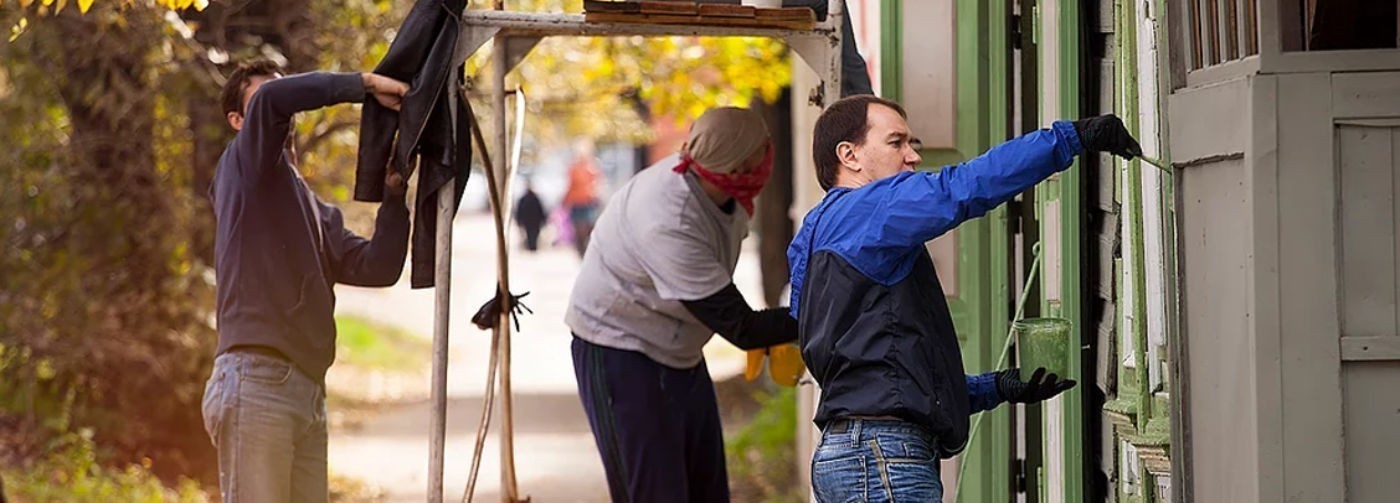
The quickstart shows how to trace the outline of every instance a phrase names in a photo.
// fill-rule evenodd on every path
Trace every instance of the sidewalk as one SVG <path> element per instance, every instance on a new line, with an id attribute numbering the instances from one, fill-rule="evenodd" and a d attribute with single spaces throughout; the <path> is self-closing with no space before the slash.
<path id="1" fill-rule="evenodd" d="M 571 335 L 562 320 L 580 260 L 570 247 L 547 248 L 532 254 L 512 244 L 512 291 L 532 293 L 523 302 L 536 312 L 521 319 L 521 332 L 512 335 L 517 475 L 521 494 L 540 502 L 606 501 L 607 491 L 602 467 L 577 394 L 570 351 Z M 480 416 L 490 344 L 489 335 L 470 324 L 470 316 L 493 294 L 496 278 L 494 228 L 489 214 L 459 214 L 455 224 L 451 299 L 448 428 L 444 476 L 447 502 L 462 499 Z M 329 463 L 332 474 L 355 478 L 384 491 L 390 502 L 425 501 L 427 485 L 428 440 L 431 404 L 424 398 L 388 405 L 356 429 L 331 431 Z M 434 321 L 434 291 L 409 289 L 406 269 L 403 282 L 387 290 L 337 286 L 338 311 L 401 327 L 431 341 Z M 499 418 L 494 418 L 481 465 L 475 501 L 499 501 Z M 743 353 L 718 337 L 705 350 L 716 381 L 743 372 Z M 757 256 L 749 245 L 736 273 L 736 282 L 753 304 L 761 304 Z M 427 397 L 430 382 L 423 380 L 421 392 L 408 395 Z"/>

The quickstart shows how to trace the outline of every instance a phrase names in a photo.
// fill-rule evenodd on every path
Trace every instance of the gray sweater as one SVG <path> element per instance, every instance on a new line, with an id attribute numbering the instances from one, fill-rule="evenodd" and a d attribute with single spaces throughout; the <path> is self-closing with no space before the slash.
<path id="1" fill-rule="evenodd" d="M 372 241 L 346 230 L 340 210 L 320 200 L 310 189 L 291 162 L 285 146 L 294 113 L 364 99 L 365 91 L 359 74 L 308 73 L 266 81 L 250 99 L 243 127 L 221 156 L 210 192 L 216 219 L 215 261 L 217 292 L 218 354 L 237 346 L 260 346 L 282 352 L 305 374 L 321 382 L 335 355 L 334 283 L 362 286 L 389 286 L 396 283 L 402 271 L 407 248 L 409 214 L 402 196 L 387 196 L 379 209 Z"/>

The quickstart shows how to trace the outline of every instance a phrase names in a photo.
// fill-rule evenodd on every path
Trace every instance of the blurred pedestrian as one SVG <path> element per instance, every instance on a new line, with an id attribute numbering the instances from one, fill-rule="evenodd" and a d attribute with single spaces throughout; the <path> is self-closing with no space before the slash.
<path id="1" fill-rule="evenodd" d="M 527 181 L 524 193 L 519 199 L 515 207 L 514 218 L 517 224 L 524 233 L 524 246 L 527 251 L 534 252 L 538 250 L 539 237 L 542 229 L 548 218 L 548 214 L 540 199 L 533 189 L 533 183 Z"/>
<path id="2" fill-rule="evenodd" d="M 602 174 L 594 154 L 592 142 L 582 141 L 576 145 L 576 156 L 569 168 L 569 185 L 562 204 L 567 208 L 574 238 L 573 242 L 578 253 L 582 257 L 587 247 L 599 208 L 598 193 L 598 184 Z"/>

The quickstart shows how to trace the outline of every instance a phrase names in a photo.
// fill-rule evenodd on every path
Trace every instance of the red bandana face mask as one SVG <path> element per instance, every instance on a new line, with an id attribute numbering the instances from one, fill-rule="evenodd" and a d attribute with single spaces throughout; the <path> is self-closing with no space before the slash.
<path id="1" fill-rule="evenodd" d="M 719 187 L 723 192 L 735 198 L 738 202 L 750 215 L 754 215 L 754 200 L 771 176 L 774 160 L 774 151 L 771 143 L 768 147 L 763 161 L 751 171 L 746 173 L 716 174 L 702 167 L 686 154 L 682 154 L 681 163 L 674 167 L 673 171 L 677 173 L 683 173 L 688 169 L 693 170 L 697 175 Z"/>

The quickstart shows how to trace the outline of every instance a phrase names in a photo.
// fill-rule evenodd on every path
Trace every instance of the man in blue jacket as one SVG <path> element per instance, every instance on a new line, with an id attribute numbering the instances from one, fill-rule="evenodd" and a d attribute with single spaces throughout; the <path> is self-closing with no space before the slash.
<path id="1" fill-rule="evenodd" d="M 276 66 L 264 61 L 241 65 L 228 79 L 221 98 L 230 126 L 238 132 L 220 158 L 211 190 L 216 222 L 215 259 L 219 343 L 213 371 L 203 397 L 203 415 L 207 431 L 218 452 L 221 490 L 224 502 L 327 502 L 327 435 L 324 377 L 335 356 L 334 283 L 388 287 L 398 281 L 405 259 L 409 229 L 402 176 L 390 172 L 372 241 L 346 230 L 340 210 L 318 199 L 298 173 L 289 135 L 294 113 L 362 100 L 368 94 L 386 107 L 397 109 L 408 85 L 371 73 L 309 73 L 282 78 Z"/>
<path id="2" fill-rule="evenodd" d="M 909 130 L 904 110 L 894 102 L 867 95 L 841 99 L 825 111 L 816 123 L 813 152 L 818 178 L 827 195 L 805 218 L 788 251 L 792 282 L 791 313 L 798 322 L 803 358 L 823 391 L 815 421 L 824 434 L 812 462 L 812 483 L 818 501 L 941 501 L 938 460 L 961 452 L 968 440 L 969 414 L 992 409 L 1002 402 L 1033 403 L 1052 397 L 1075 385 L 1039 368 L 1027 382 L 1016 369 L 966 377 L 959 346 L 946 300 L 925 243 L 969 219 L 976 218 L 1055 173 L 1068 168 L 1074 156 L 1085 151 L 1105 151 L 1128 157 L 1142 153 L 1117 117 L 1101 116 L 1072 123 L 1063 121 L 1008 142 L 971 161 L 934 172 L 918 171 L 918 141 Z"/>

